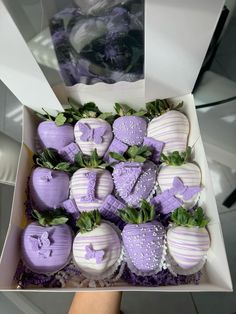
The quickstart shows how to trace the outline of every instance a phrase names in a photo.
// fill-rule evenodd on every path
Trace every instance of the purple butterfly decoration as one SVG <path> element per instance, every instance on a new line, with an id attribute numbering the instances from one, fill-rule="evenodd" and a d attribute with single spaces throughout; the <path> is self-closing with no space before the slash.
<path id="1" fill-rule="evenodd" d="M 97 144 L 101 144 L 103 141 L 103 136 L 105 135 L 107 128 L 106 126 L 99 127 L 94 129 L 89 127 L 89 125 L 85 123 L 79 122 L 78 124 L 79 128 L 82 133 L 81 137 L 79 138 L 83 141 L 93 141 Z"/>
<path id="2" fill-rule="evenodd" d="M 40 237 L 36 236 L 30 236 L 29 240 L 30 240 L 32 246 L 32 250 L 34 251 L 38 251 L 42 249 L 43 248 L 48 248 L 51 244 L 50 239 L 49 241 L 49 236 L 48 232 L 45 231 Z"/>
<path id="3" fill-rule="evenodd" d="M 95 257 L 96 263 L 97 264 L 101 264 L 102 261 L 105 253 L 104 250 L 94 250 L 92 247 L 92 245 L 88 245 L 84 247 L 86 252 L 85 257 L 86 260 L 94 259 Z"/>
<path id="4" fill-rule="evenodd" d="M 179 177 L 175 177 L 173 180 L 172 189 L 171 187 L 170 192 L 174 194 L 178 194 L 182 195 L 184 200 L 188 200 L 192 198 L 193 196 L 201 191 L 201 187 L 197 186 L 193 186 L 189 187 L 190 186 L 185 186 L 181 179 Z"/>
<path id="5" fill-rule="evenodd" d="M 52 250 L 42 250 L 44 251 L 39 251 L 39 257 L 41 258 L 45 258 L 45 259 L 50 257 L 52 252 Z"/>

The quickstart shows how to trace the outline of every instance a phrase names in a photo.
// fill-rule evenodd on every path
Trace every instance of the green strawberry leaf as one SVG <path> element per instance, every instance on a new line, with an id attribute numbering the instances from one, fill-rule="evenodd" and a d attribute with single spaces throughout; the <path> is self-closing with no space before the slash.
<path id="1" fill-rule="evenodd" d="M 82 212 L 79 218 L 76 223 L 76 225 L 80 230 L 81 233 L 84 233 L 92 231 L 94 229 L 101 224 L 101 216 L 98 210 L 92 210 L 94 211 L 86 212 Z"/>
<path id="2" fill-rule="evenodd" d="M 68 162 L 61 162 L 57 164 L 54 168 L 55 170 L 59 170 L 63 171 L 68 172 L 71 170 L 71 164 Z"/>
<path id="3" fill-rule="evenodd" d="M 171 220 L 178 226 L 194 227 L 194 226 L 202 228 L 206 227 L 209 221 L 207 217 L 205 215 L 202 208 L 200 207 L 196 208 L 193 212 L 189 211 L 182 207 L 179 207 L 173 212 L 171 216 Z"/>
<path id="4" fill-rule="evenodd" d="M 153 221 L 155 217 L 155 213 L 156 214 L 154 206 L 145 200 L 142 200 L 140 204 L 140 209 L 127 206 L 119 211 L 119 215 L 124 222 L 131 224 L 140 224 L 145 223 L 149 221 Z"/>
<path id="5" fill-rule="evenodd" d="M 133 159 L 134 162 L 142 163 L 146 161 L 146 158 L 141 156 L 137 156 L 134 158 Z"/>
<path id="6" fill-rule="evenodd" d="M 58 114 L 55 119 L 55 122 L 57 126 L 59 126 L 64 125 L 67 120 L 67 119 L 64 114 L 65 113 L 58 113 Z"/>
<path id="7" fill-rule="evenodd" d="M 124 161 L 125 163 L 126 159 L 126 158 L 120 154 L 119 154 L 115 152 L 109 152 L 109 156 L 114 159 L 118 161 Z"/>
<path id="8" fill-rule="evenodd" d="M 57 217 L 59 218 L 55 218 L 51 220 L 50 224 L 51 226 L 55 225 L 59 225 L 64 224 L 68 221 L 68 218 L 66 217 Z"/>
<path id="9" fill-rule="evenodd" d="M 128 155 L 132 158 L 136 157 L 136 155 L 137 155 L 139 151 L 139 147 L 135 145 L 130 147 L 129 148 L 127 152 Z"/>

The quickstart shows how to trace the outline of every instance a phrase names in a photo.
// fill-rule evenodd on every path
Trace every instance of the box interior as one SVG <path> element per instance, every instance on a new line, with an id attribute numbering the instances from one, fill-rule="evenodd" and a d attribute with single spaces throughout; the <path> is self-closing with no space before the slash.
<path id="1" fill-rule="evenodd" d="M 231 291 L 232 287 L 221 228 L 207 163 L 201 138 L 192 94 L 172 99 L 173 103 L 184 100 L 184 106 L 182 110 L 189 118 L 191 122 L 191 128 L 189 138 L 189 146 L 193 146 L 193 151 L 194 159 L 200 167 L 202 171 L 202 184 L 204 188 L 201 194 L 199 205 L 203 206 L 210 220 L 208 227 L 211 238 L 211 247 L 208 254 L 208 259 L 203 271 L 203 275 L 199 285 L 156 287 L 135 287 L 121 281 L 116 283 L 115 287 L 109 287 L 108 290 L 124 290 L 177 291 Z M 32 155 L 35 148 L 35 140 L 36 130 L 39 120 L 31 109 L 25 106 L 24 109 L 24 118 L 23 141 L 20 158 L 12 210 L 9 228 L 1 259 L 0 268 L 1 277 L 0 282 L 0 289 L 5 290 L 15 289 L 16 285 L 13 280 L 17 264 L 20 258 L 20 252 L 19 241 L 21 232 L 27 223 L 25 215 L 25 207 L 26 195 L 25 191 L 28 178 L 30 174 L 32 165 Z M 78 288 L 68 286 L 64 289 L 42 289 L 42 291 L 73 291 L 78 290 Z M 91 288 L 85 288 L 85 290 L 92 290 Z M 221 268 L 224 264 L 224 269 Z"/>

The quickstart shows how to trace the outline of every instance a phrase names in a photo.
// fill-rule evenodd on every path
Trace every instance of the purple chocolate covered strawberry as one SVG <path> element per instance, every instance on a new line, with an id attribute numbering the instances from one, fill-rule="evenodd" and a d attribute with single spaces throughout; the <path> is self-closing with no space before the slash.
<path id="1" fill-rule="evenodd" d="M 146 159 L 152 154 L 147 146 L 137 147 L 139 146 L 131 146 L 123 156 L 117 153 L 110 152 L 110 156 L 115 159 L 120 161 L 122 161 L 114 166 L 113 176 L 114 180 L 115 188 L 120 197 L 127 203 L 133 206 L 138 206 L 141 199 L 145 199 L 149 197 L 155 186 L 157 174 L 157 166 L 152 162 Z"/>
<path id="2" fill-rule="evenodd" d="M 55 151 L 51 149 L 45 149 L 42 153 L 34 155 L 35 164 L 41 166 L 33 169 L 30 179 L 30 196 L 32 200 L 34 206 L 38 209 L 42 211 L 48 208 L 56 208 L 61 206 L 63 202 L 68 198 L 69 194 L 69 183 L 70 179 L 68 174 L 65 172 L 70 171 L 70 164 L 66 162 L 61 161 L 59 154 Z"/>
<path id="3" fill-rule="evenodd" d="M 102 277 L 108 270 L 113 269 L 112 273 L 115 272 L 117 267 L 118 267 L 117 262 L 121 255 L 121 241 L 120 236 L 114 228 L 112 224 L 102 220 L 100 214 L 97 210 L 82 213 L 77 222 L 77 226 L 79 227 L 79 232 L 76 236 L 73 243 L 73 257 L 76 264 L 81 271 L 86 275 L 95 277 L 97 276 Z"/>
<path id="4" fill-rule="evenodd" d="M 75 167 L 81 168 L 75 172 L 72 177 L 70 186 L 71 190 L 71 197 L 74 199 L 79 211 L 88 211 L 99 208 L 107 196 L 112 193 L 113 189 L 113 182 L 111 173 L 105 169 L 107 165 L 98 155 L 95 149 L 90 156 L 80 154 L 80 153 L 76 155 L 75 160 Z"/>
<path id="5" fill-rule="evenodd" d="M 168 155 L 162 154 L 161 157 L 162 164 L 159 171 L 157 180 L 159 185 L 162 192 L 167 190 L 171 190 L 176 196 L 184 201 L 184 204 L 191 206 L 198 194 L 201 190 L 201 171 L 199 167 L 195 163 L 189 162 L 191 155 L 191 149 L 189 146 L 186 151 L 181 153 L 176 151 Z"/>
<path id="6" fill-rule="evenodd" d="M 122 105 L 117 103 L 115 105 L 115 109 L 117 113 L 120 117 L 115 120 L 113 124 L 113 132 L 116 138 L 120 141 L 126 144 L 131 145 L 138 145 L 142 144 L 147 130 L 147 123 L 146 119 L 141 116 L 144 116 L 146 112 L 142 110 L 137 112 L 126 105 Z"/>
<path id="7" fill-rule="evenodd" d="M 190 129 L 188 118 L 181 112 L 177 110 L 182 107 L 183 103 L 178 104 L 176 107 L 165 100 L 160 100 L 156 100 L 146 104 L 148 115 L 152 120 L 148 125 L 147 132 L 147 136 L 163 142 L 165 143 L 163 153 L 167 154 L 171 153 L 175 151 L 181 151 L 181 152 L 186 150 L 189 132 L 189 127 Z"/>
<path id="8" fill-rule="evenodd" d="M 72 243 L 72 232 L 69 226 L 65 224 L 68 219 L 67 217 L 62 215 L 60 209 L 52 213 L 52 211 L 41 214 L 35 210 L 34 213 L 35 217 L 39 220 L 36 222 L 30 223 L 24 230 L 21 237 L 21 246 L 22 258 L 26 266 L 32 271 L 38 273 L 43 273 L 43 274 L 56 272 L 63 268 L 69 261 L 71 255 Z"/>
<path id="9" fill-rule="evenodd" d="M 155 210 L 153 206 L 144 199 L 141 203 L 141 208 L 139 209 L 130 207 L 126 207 L 120 211 L 120 216 L 127 224 L 124 228 L 122 232 L 122 237 L 126 252 L 131 262 L 136 268 L 138 270 L 144 273 L 157 270 L 161 268 L 161 264 L 163 260 L 164 240 L 165 232 L 164 228 L 160 222 L 154 220 L 155 218 Z"/>
<path id="10" fill-rule="evenodd" d="M 93 103 L 86 103 L 80 110 L 80 115 L 81 117 L 79 121 L 75 124 L 74 131 L 76 143 L 78 144 L 83 154 L 87 155 L 91 155 L 95 148 L 99 156 L 102 157 L 106 152 L 112 140 L 113 136 L 111 126 L 106 120 L 112 118 L 112 113 L 101 113 L 97 106 Z"/>
<path id="11" fill-rule="evenodd" d="M 201 207 L 196 208 L 193 212 L 188 211 L 181 206 L 172 213 L 171 218 L 174 224 L 168 231 L 167 235 L 167 239 L 168 249 L 170 254 L 175 261 L 181 268 L 186 269 L 190 269 L 199 264 L 203 259 L 205 257 L 210 246 L 210 239 L 209 234 L 206 228 L 208 221 Z"/>
<path id="12" fill-rule="evenodd" d="M 59 151 L 73 142 L 74 142 L 74 137 L 73 126 L 70 124 L 65 122 L 68 120 L 66 118 L 62 120 L 62 115 L 64 118 L 64 113 L 57 113 L 59 114 L 55 118 L 51 116 L 46 112 L 45 116 L 44 114 L 39 116 L 47 120 L 40 123 L 39 124 L 37 130 L 37 134 L 42 148 L 50 148 L 55 149 Z"/>

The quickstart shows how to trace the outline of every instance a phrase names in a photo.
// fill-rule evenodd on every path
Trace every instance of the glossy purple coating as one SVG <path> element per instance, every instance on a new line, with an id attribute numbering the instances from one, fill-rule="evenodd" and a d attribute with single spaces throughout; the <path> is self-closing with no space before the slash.
<path id="1" fill-rule="evenodd" d="M 133 116 L 123 116 L 116 119 L 113 124 L 113 131 L 116 138 L 122 142 L 127 144 L 130 145 L 139 145 L 143 143 L 144 138 L 146 134 L 147 127 L 147 123 L 145 119 L 141 117 Z"/>
<path id="2" fill-rule="evenodd" d="M 164 228 L 160 222 L 153 221 L 142 224 L 127 224 L 124 228 L 122 232 L 122 236 L 125 248 L 131 260 L 133 265 L 139 270 L 144 272 L 148 272 L 157 269 L 160 264 L 162 256 L 163 250 L 164 238 L 165 232 Z"/>
<path id="3" fill-rule="evenodd" d="M 110 152 L 114 152 L 118 153 L 122 155 L 127 151 L 128 147 L 129 146 L 124 143 L 123 143 L 117 139 L 115 138 L 114 138 L 109 147 L 103 159 L 108 162 L 111 163 L 117 161 L 108 155 Z"/>
<path id="4" fill-rule="evenodd" d="M 143 145 L 145 145 L 151 148 L 152 149 L 152 153 L 151 160 L 156 163 L 159 163 L 160 161 L 161 154 L 165 144 L 164 142 L 156 140 L 156 139 L 149 137 L 145 137 L 144 140 Z"/>
<path id="5" fill-rule="evenodd" d="M 29 183 L 30 185 L 30 196 L 32 200 L 33 204 L 37 210 L 44 210 L 50 208 L 54 209 L 61 206 L 64 201 L 68 199 L 69 193 L 69 176 L 66 172 L 55 170 L 49 170 L 51 169 L 36 167 L 32 172 Z"/>
<path id="6" fill-rule="evenodd" d="M 76 143 L 70 143 L 70 144 L 66 146 L 59 150 L 59 154 L 67 161 L 73 163 L 75 158 L 75 155 L 80 152 L 80 149 Z"/>
<path id="7" fill-rule="evenodd" d="M 68 124 L 63 125 L 61 126 L 57 126 L 54 121 L 43 121 L 38 125 L 37 134 L 42 148 L 52 148 L 58 150 L 62 149 L 63 148 L 71 143 L 75 141 L 74 136 L 74 129 L 72 125 Z"/>
<path id="8" fill-rule="evenodd" d="M 72 242 L 72 232 L 69 226 L 65 224 L 55 226 L 45 227 L 40 225 L 36 222 L 33 222 L 26 227 L 23 232 L 21 238 L 21 248 L 22 258 L 27 267 L 34 272 L 39 273 L 50 273 L 55 272 L 59 270 L 65 266 L 68 262 L 71 254 Z"/>
<path id="9" fill-rule="evenodd" d="M 127 203 L 133 206 L 137 206 L 142 199 L 146 199 L 150 194 L 155 186 L 157 174 L 157 167 L 154 163 L 150 161 L 146 161 L 145 163 L 129 162 L 122 162 L 118 164 L 114 167 L 113 176 L 116 190 L 122 199 Z"/>
<path id="10" fill-rule="evenodd" d="M 183 205 L 183 201 L 174 196 L 173 193 L 170 192 L 170 190 L 166 190 L 152 199 L 151 202 L 155 207 L 156 211 L 161 213 L 163 214 L 167 214 L 172 212 L 179 207 Z"/>

